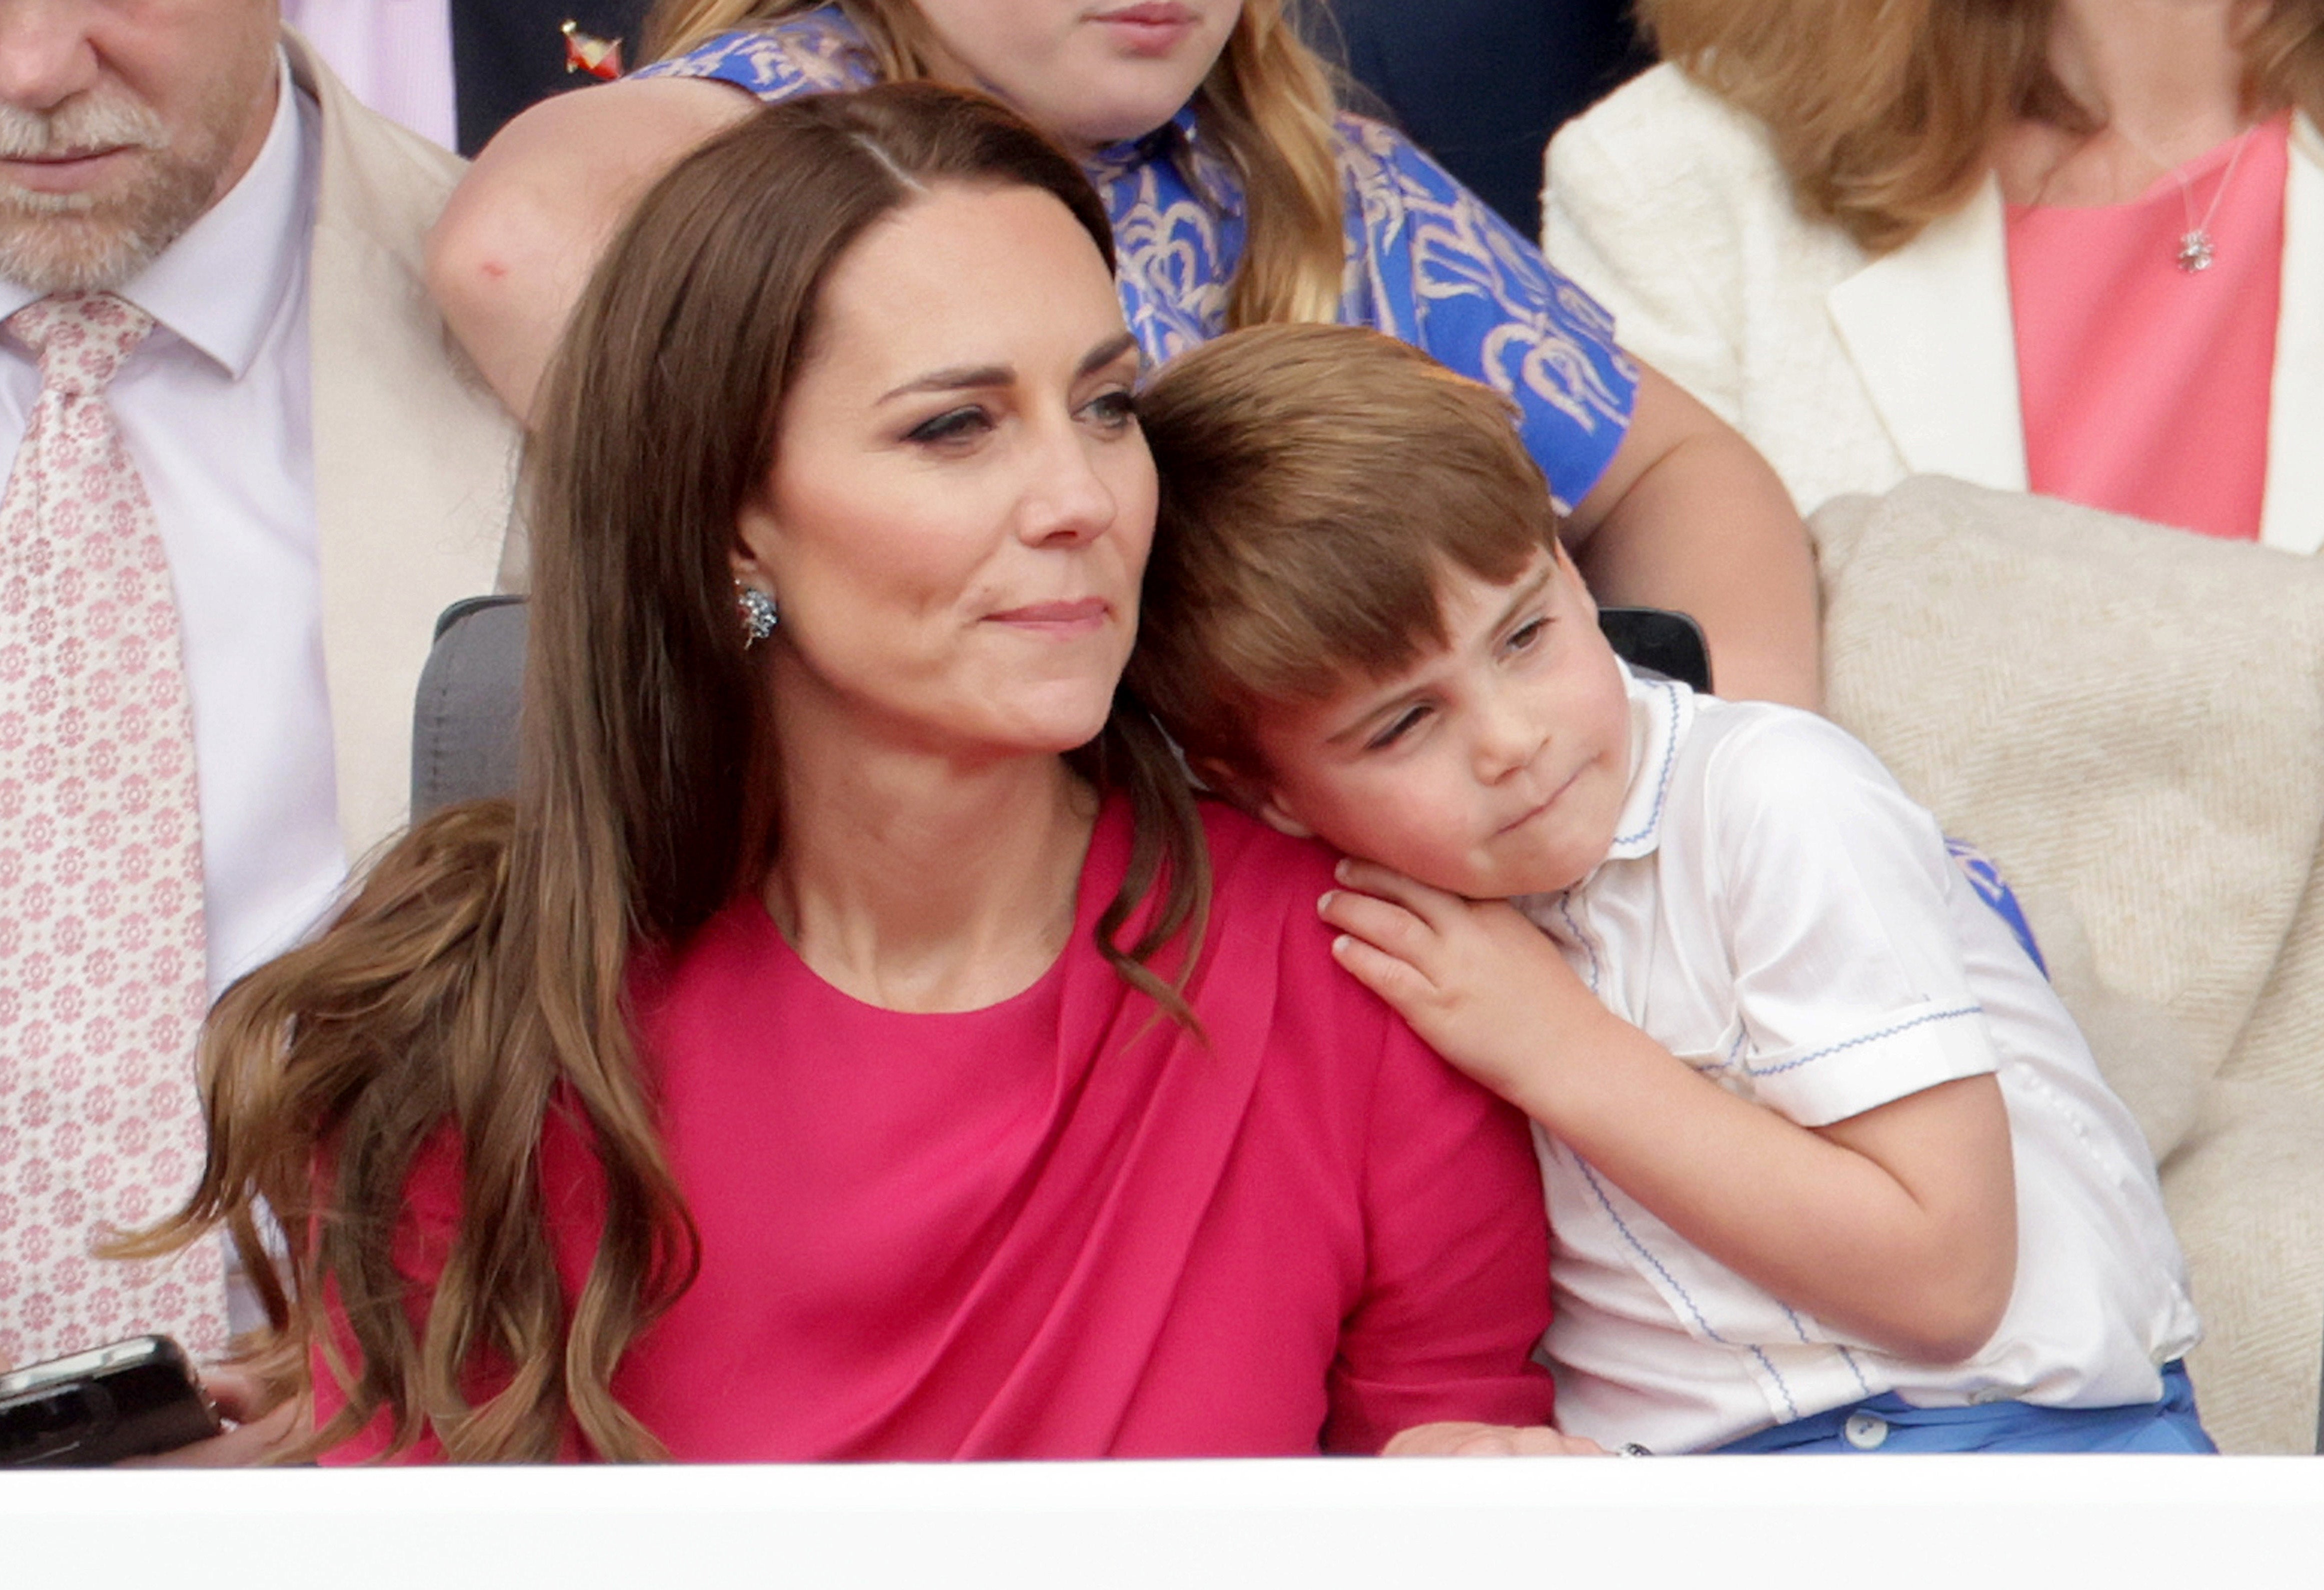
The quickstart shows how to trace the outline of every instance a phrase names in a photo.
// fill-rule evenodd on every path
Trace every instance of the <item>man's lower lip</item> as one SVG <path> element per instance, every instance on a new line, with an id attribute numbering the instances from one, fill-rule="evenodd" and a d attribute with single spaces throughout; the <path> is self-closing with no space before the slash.
<path id="1" fill-rule="evenodd" d="M 125 149 L 111 149 L 65 159 L 0 158 L 0 170 L 18 186 L 42 191 L 69 192 L 85 184 L 88 179 L 133 151 Z"/>

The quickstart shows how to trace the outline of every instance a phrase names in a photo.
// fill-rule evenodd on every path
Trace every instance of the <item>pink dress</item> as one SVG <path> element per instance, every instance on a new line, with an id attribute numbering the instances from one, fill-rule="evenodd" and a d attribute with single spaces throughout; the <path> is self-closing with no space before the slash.
<path id="1" fill-rule="evenodd" d="M 2029 482 L 2032 491 L 2220 538 L 2255 540 L 2261 528 L 2282 268 L 2289 114 L 2256 127 L 2236 158 L 2235 142 L 2208 152 L 2129 204 L 2086 207 L 2010 206 L 2006 216 L 2008 263 Z M 2207 230 L 2216 251 L 2209 269 L 2190 274 L 2174 262 L 2190 212 L 2200 221 L 2217 198 Z"/>
<path id="2" fill-rule="evenodd" d="M 1190 991 L 1207 1046 L 1130 993 L 1088 940 L 1127 863 L 1130 825 L 1119 803 L 1102 815 L 1085 866 L 1073 945 L 1035 986 L 997 1006 L 966 1014 L 906 1015 L 863 1005 L 824 983 L 792 951 L 754 896 L 716 916 L 659 979 L 641 979 L 639 1034 L 659 1086 L 668 1151 L 702 1236 L 700 1278 L 617 1372 L 616 1394 L 681 1459 L 717 1461 L 1291 1455 L 1373 1451 L 1400 1428 L 1439 1419 L 1544 1423 L 1553 1392 L 1528 1354 L 1548 1320 L 1545 1220 L 1525 1123 L 1442 1063 L 1331 960 L 1314 900 L 1331 885 L 1329 855 L 1215 805 L 1205 813 L 1218 885 L 1204 961 Z M 574 1132 L 551 1130 L 543 1163 L 567 1292 L 577 1289 L 598 1225 L 587 1157 Z M 456 1153 L 447 1140 L 415 1173 L 399 1260 L 424 1293 L 456 1212 Z M 383 1447 L 377 1426 L 329 1456 L 348 1462 Z M 337 1406 L 335 1388 L 318 1372 L 322 1417 Z"/>

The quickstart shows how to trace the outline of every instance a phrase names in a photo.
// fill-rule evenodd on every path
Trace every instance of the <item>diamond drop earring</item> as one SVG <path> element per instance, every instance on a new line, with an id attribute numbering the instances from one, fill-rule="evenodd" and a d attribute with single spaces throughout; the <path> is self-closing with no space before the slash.
<path id="1" fill-rule="evenodd" d="M 779 621 L 779 609 L 773 597 L 754 585 L 747 585 L 736 581 L 736 602 L 742 620 L 746 648 L 768 639 L 775 632 Z"/>

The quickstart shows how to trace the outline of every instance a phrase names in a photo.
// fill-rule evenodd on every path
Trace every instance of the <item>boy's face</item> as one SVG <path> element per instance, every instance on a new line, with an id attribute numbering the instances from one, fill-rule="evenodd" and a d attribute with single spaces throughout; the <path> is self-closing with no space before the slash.
<path id="1" fill-rule="evenodd" d="M 1512 584 L 1494 584 L 1454 568 L 1438 584 L 1448 645 L 1390 680 L 1354 678 L 1323 703 L 1263 712 L 1255 735 L 1272 777 L 1259 794 L 1262 814 L 1279 827 L 1314 833 L 1346 852 L 1395 868 L 1423 883 L 1471 898 L 1559 891 L 1579 882 L 1604 859 L 1614 836 L 1629 776 L 1629 710 L 1618 666 L 1597 623 L 1594 605 L 1563 551 L 1540 554 Z"/>

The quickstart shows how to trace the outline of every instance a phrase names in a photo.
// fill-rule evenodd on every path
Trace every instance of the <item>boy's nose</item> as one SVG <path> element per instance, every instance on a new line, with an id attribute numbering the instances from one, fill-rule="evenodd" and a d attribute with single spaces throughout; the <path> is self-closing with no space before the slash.
<path id="1" fill-rule="evenodd" d="M 1475 743 L 1476 770 L 1480 782 L 1498 783 L 1530 766 L 1548 740 L 1547 725 L 1535 713 L 1525 710 L 1526 703 L 1504 696 L 1496 698 L 1484 706 Z"/>

